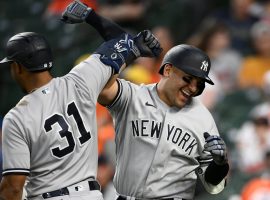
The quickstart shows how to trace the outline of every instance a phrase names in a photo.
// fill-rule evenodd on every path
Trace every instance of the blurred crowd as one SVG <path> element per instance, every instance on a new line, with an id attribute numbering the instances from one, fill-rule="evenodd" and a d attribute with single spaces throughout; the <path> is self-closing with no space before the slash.
<path id="1" fill-rule="evenodd" d="M 81 0 L 94 9 L 103 16 L 111 19 L 119 24 L 130 33 L 135 33 L 144 29 L 150 29 L 159 40 L 163 48 L 162 54 L 157 58 L 139 58 L 121 74 L 121 77 L 138 84 L 157 82 L 160 77 L 157 73 L 164 55 L 171 47 L 177 44 L 186 43 L 199 47 L 207 53 L 211 59 L 212 65 L 210 77 L 216 85 L 206 87 L 204 93 L 199 97 L 214 115 L 221 135 L 225 140 L 228 146 L 231 169 L 226 188 L 218 197 L 209 195 L 202 191 L 198 183 L 196 199 L 203 200 L 219 199 L 230 200 L 255 200 L 270 199 L 270 41 L 270 0 L 125 0 Z M 73 66 L 91 54 L 95 46 L 103 41 L 93 28 L 80 25 L 65 25 L 59 20 L 62 12 L 72 0 L 46 0 L 42 1 L 26 0 L 15 0 L 18 4 L 0 1 L 0 45 L 4 47 L 8 38 L 16 33 L 24 31 L 33 31 L 46 35 L 52 45 L 55 57 L 60 59 L 54 61 L 54 67 L 52 73 L 59 76 L 70 70 Z M 115 193 L 112 182 L 115 164 L 114 147 L 114 132 L 111 118 L 106 109 L 98 104 L 97 114 L 99 131 L 99 158 L 98 179 L 101 185 L 105 200 L 115 200 Z M 0 120 L 10 110 L 23 95 L 12 80 L 7 70 L 0 73 L 1 96 L 0 101 Z M 4 58 L 4 49 L 0 48 L 0 56 Z M 68 69 L 61 66 L 71 66 Z"/>

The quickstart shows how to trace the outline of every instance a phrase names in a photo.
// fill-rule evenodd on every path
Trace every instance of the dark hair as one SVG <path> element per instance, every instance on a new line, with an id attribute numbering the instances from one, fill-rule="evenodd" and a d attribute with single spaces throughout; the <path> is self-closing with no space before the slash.
<path id="1" fill-rule="evenodd" d="M 253 119 L 253 123 L 257 126 L 264 125 L 264 126 L 268 126 L 269 124 L 268 119 L 265 117 L 260 117 Z"/>
<path id="2" fill-rule="evenodd" d="M 229 33 L 229 31 L 228 27 L 225 23 L 218 21 L 212 21 L 207 23 L 204 24 L 206 24 L 200 32 L 200 39 L 198 45 L 197 43 L 197 47 L 205 51 L 208 49 L 209 42 L 213 36 L 215 34 L 221 32 Z"/>

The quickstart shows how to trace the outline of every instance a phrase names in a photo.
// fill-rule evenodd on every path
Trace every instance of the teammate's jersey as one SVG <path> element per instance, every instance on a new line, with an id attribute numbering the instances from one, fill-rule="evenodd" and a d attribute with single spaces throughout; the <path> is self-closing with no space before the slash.
<path id="1" fill-rule="evenodd" d="M 68 74 L 62 77 L 53 79 L 47 84 L 27 95 L 5 116 L 3 124 L 3 175 L 7 174 L 18 173 L 28 175 L 29 180 L 26 189 L 28 196 L 35 196 L 47 192 L 53 191 L 76 183 L 91 177 L 95 178 L 97 171 L 97 149 L 96 104 L 98 96 L 112 74 L 112 69 L 102 64 L 99 60 L 98 55 L 93 55 L 73 68 Z"/>
<path id="2" fill-rule="evenodd" d="M 203 134 L 205 132 L 218 135 L 219 134 L 213 118 L 209 112 L 198 99 L 194 98 L 190 104 L 181 109 L 167 106 L 159 97 L 157 93 L 156 84 L 144 85 L 139 86 L 124 80 L 118 80 L 119 86 L 119 92 L 114 102 L 108 107 L 113 117 L 116 133 L 116 154 L 117 164 L 114 182 L 117 192 L 121 195 L 145 199 L 150 198 L 162 198 L 175 197 L 189 199 L 193 199 L 197 177 L 196 173 L 203 179 L 206 167 L 212 159 L 209 153 L 203 151 L 205 140 Z M 203 180 L 203 184 L 205 184 L 209 192 L 218 192 L 224 188 L 223 181 L 221 185 L 215 186 L 209 185 Z"/>

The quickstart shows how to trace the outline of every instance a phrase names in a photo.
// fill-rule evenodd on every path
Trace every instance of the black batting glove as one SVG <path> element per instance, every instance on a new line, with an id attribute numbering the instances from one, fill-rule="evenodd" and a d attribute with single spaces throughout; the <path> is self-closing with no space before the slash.
<path id="1" fill-rule="evenodd" d="M 160 44 L 156 37 L 152 34 L 150 30 L 145 30 L 140 32 L 132 39 L 134 40 L 134 44 L 137 48 L 139 52 L 140 53 L 134 54 L 129 54 L 128 58 L 126 60 L 126 64 L 127 66 L 133 62 L 136 58 L 141 57 L 158 57 L 162 51 L 162 49 L 160 46 Z"/>
<path id="2" fill-rule="evenodd" d="M 205 149 L 203 150 L 210 152 L 213 158 L 214 162 L 218 165 L 224 165 L 228 163 L 227 152 L 226 145 L 222 138 L 219 136 L 215 135 L 211 135 L 205 131 L 204 136 L 206 143 L 204 146 Z"/>
<path id="3" fill-rule="evenodd" d="M 116 38 L 105 42 L 94 52 L 101 55 L 100 58 L 101 62 L 112 67 L 114 70 L 114 74 L 118 73 L 121 67 L 124 63 L 128 64 L 127 63 L 130 58 L 136 58 L 140 56 L 140 52 L 136 45 L 135 44 L 133 38 L 130 34 L 125 33 Z"/>
<path id="4" fill-rule="evenodd" d="M 143 57 L 158 57 L 162 51 L 163 50 L 161 47 L 159 42 L 156 37 L 152 34 L 150 30 L 144 30 L 137 34 L 134 38 L 135 45 L 137 46 L 140 52 L 140 56 Z"/>
<path id="5" fill-rule="evenodd" d="M 70 3 L 62 14 L 62 16 L 61 21 L 71 24 L 80 23 L 84 22 L 86 18 L 92 10 L 93 9 L 89 7 L 78 0 L 76 0 L 71 3 Z"/>

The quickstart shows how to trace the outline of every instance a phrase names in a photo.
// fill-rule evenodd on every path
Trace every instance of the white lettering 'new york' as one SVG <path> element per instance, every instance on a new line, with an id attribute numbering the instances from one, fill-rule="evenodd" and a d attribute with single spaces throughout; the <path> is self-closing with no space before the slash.
<path id="1" fill-rule="evenodd" d="M 197 144 L 196 139 L 190 133 L 183 131 L 183 129 L 167 124 L 167 132 L 166 130 L 167 135 L 166 140 L 178 146 L 190 155 Z M 161 135 L 162 127 L 165 125 L 160 122 L 157 122 L 152 120 L 148 120 L 144 119 L 146 120 L 132 120 L 131 123 L 132 129 L 132 133 L 134 137 L 147 137 L 152 138 L 159 139 Z"/>

